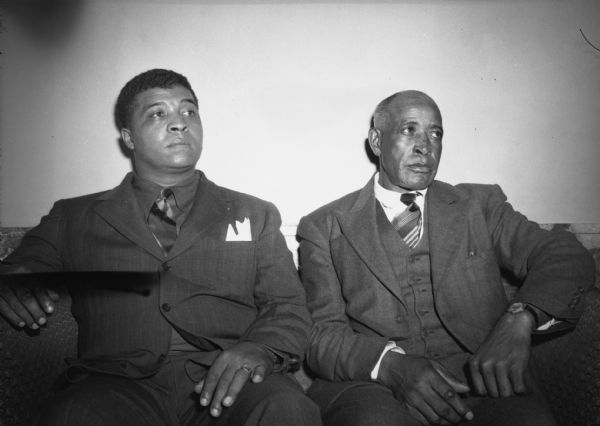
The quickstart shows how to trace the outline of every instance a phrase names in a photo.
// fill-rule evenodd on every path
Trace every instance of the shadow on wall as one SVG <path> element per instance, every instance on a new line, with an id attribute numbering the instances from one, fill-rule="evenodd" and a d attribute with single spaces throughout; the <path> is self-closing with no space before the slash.
<path id="1" fill-rule="evenodd" d="M 60 1 L 46 0 L 19 0 L 17 1 L 9 1 L 4 4 L 4 8 L 14 19 L 16 23 L 20 26 L 37 42 L 42 44 L 53 45 L 60 44 L 71 36 L 71 32 L 76 26 L 84 3 L 77 0 L 64 0 Z"/>

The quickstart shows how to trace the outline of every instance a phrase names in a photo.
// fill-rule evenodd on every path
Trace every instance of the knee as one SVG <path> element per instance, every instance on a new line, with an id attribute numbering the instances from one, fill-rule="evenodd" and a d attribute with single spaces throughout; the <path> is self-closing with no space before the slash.
<path id="1" fill-rule="evenodd" d="M 298 425 L 313 425 L 317 426 L 321 424 L 321 414 L 318 405 L 302 392 L 302 390 L 299 386 L 279 380 L 273 380 L 270 382 L 280 382 L 273 386 L 267 391 L 260 392 L 261 395 L 255 399 L 254 406 L 251 416 L 261 420 L 256 424 L 273 424 Z M 255 424 L 251 420 L 248 424 Z"/>
<path id="2" fill-rule="evenodd" d="M 92 418 L 94 415 L 94 410 L 90 410 L 90 399 L 86 398 L 81 394 L 70 392 L 62 392 L 57 395 L 44 406 L 34 417 L 33 425 L 55 426 L 74 426 L 84 424 L 95 424 Z"/>
<path id="3" fill-rule="evenodd" d="M 421 425 L 416 419 L 412 418 L 398 401 L 393 402 L 367 405 L 359 404 L 355 406 L 335 405 L 331 406 L 323 415 L 323 424 L 328 425 L 369 426 L 394 426 L 401 425 L 405 426 L 412 425 Z"/>

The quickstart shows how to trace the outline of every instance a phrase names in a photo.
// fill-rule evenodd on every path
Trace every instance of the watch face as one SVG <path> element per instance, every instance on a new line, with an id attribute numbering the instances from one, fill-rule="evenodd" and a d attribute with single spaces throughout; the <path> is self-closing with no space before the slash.
<path id="1" fill-rule="evenodd" d="M 518 302 L 510 305 L 507 310 L 508 313 L 515 314 L 522 312 L 525 310 L 525 305 L 522 303 Z"/>

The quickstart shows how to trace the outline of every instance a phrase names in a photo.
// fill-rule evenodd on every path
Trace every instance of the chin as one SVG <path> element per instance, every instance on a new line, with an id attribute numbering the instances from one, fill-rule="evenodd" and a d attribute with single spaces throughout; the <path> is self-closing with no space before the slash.
<path id="1" fill-rule="evenodd" d="M 173 167 L 184 167 L 195 166 L 199 159 L 199 156 L 180 156 L 172 159 L 171 163 Z"/>

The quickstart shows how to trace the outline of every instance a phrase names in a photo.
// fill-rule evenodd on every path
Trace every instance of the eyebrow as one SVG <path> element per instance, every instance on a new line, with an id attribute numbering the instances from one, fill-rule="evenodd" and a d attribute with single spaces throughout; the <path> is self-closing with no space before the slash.
<path id="1" fill-rule="evenodd" d="M 161 106 L 166 103 L 163 101 L 157 101 L 146 106 L 142 109 L 142 113 L 145 112 L 150 109 L 157 106 Z M 183 98 L 180 103 L 190 103 L 195 106 L 197 107 L 198 106 L 196 102 L 195 102 L 193 98 Z"/>

